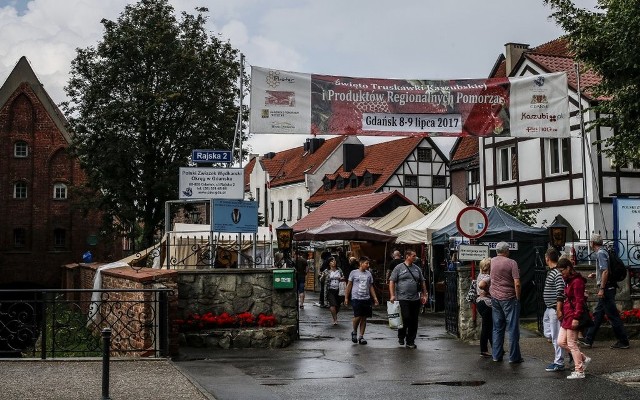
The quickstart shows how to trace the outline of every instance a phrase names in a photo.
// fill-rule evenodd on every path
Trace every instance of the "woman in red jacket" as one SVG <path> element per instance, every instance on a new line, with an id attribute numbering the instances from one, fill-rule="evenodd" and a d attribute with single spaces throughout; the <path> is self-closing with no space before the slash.
<path id="1" fill-rule="evenodd" d="M 558 340 L 558 344 L 570 352 L 574 361 L 575 369 L 566 379 L 580 379 L 585 378 L 585 369 L 592 359 L 581 352 L 577 342 L 579 330 L 579 318 L 585 306 L 585 285 L 586 279 L 579 273 L 575 270 L 573 265 L 569 259 L 565 258 L 560 258 L 556 266 L 560 272 L 566 284 L 565 291 L 565 299 L 563 305 L 562 320 Z"/>

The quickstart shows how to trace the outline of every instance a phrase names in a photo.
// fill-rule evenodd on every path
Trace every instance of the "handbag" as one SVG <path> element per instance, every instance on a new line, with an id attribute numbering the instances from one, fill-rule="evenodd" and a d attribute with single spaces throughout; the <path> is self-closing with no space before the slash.
<path id="1" fill-rule="evenodd" d="M 577 318 L 579 322 L 578 326 L 578 330 L 582 330 L 589 327 L 594 326 L 594 322 L 591 318 L 589 311 L 585 304 L 583 307 L 583 311 L 578 318 Z"/>
<path id="2" fill-rule="evenodd" d="M 389 325 L 390 329 L 399 329 L 403 328 L 403 324 L 399 301 L 390 302 L 392 301 L 387 301 L 387 310 Z"/>
<path id="3" fill-rule="evenodd" d="M 341 296 L 345 296 L 346 288 L 346 282 L 342 281 L 339 282 L 338 295 Z"/>

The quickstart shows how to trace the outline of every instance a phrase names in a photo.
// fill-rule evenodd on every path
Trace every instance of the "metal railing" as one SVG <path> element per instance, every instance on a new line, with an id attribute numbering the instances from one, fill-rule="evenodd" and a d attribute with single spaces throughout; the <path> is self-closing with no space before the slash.
<path id="1" fill-rule="evenodd" d="M 165 288 L 153 289 L 50 289 L 0 290 L 0 358 L 31 357 L 82 357 L 102 355 L 101 332 L 105 327 L 111 329 L 111 354 L 118 355 L 149 357 L 168 357 L 169 330 L 168 315 L 168 299 L 172 292 Z"/>
<path id="2" fill-rule="evenodd" d="M 445 292 L 444 301 L 445 305 L 444 309 L 445 313 L 445 323 L 446 331 L 458 337 L 459 335 L 459 327 L 458 320 L 459 314 L 458 291 L 458 273 L 456 269 L 452 271 L 445 271 Z"/>

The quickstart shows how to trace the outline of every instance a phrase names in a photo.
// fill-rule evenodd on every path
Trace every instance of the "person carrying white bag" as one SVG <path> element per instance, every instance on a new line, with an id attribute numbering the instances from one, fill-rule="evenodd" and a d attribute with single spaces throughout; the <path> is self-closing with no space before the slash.
<path id="1" fill-rule="evenodd" d="M 401 329 L 403 326 L 400 305 L 399 301 L 390 302 L 392 301 L 387 301 L 387 310 L 389 325 L 390 329 Z"/>

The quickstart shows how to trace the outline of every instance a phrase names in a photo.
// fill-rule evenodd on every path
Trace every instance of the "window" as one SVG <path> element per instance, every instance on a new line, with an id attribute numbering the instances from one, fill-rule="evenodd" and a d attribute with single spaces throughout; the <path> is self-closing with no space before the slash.
<path id="1" fill-rule="evenodd" d="M 515 156 L 515 146 L 511 146 L 498 149 L 498 182 L 509 182 L 514 180 L 517 173 L 517 164 Z"/>
<path id="2" fill-rule="evenodd" d="M 14 184 L 14 198 L 17 199 L 22 199 L 27 198 L 27 184 L 24 182 L 18 182 Z"/>
<path id="3" fill-rule="evenodd" d="M 26 142 L 23 141 L 19 141 L 15 143 L 14 148 L 14 157 L 19 158 L 23 158 L 28 156 L 28 146 Z"/>
<path id="4" fill-rule="evenodd" d="M 475 168 L 467 171 L 467 201 L 475 201 L 480 191 L 480 179 L 479 168 Z"/>
<path id="5" fill-rule="evenodd" d="M 371 186 L 373 183 L 373 177 L 371 173 L 367 172 L 364 176 L 364 185 L 367 186 Z"/>
<path id="6" fill-rule="evenodd" d="M 430 148 L 419 148 L 417 149 L 417 153 L 418 161 L 421 162 L 431 162 L 432 160 L 432 153 Z"/>
<path id="7" fill-rule="evenodd" d="M 297 220 L 300 220 L 302 217 L 302 212 L 303 206 L 302 199 L 300 198 L 297 199 L 298 211 L 297 216 Z"/>
<path id="8" fill-rule="evenodd" d="M 336 180 L 336 183 L 337 189 L 344 189 L 344 179 L 342 177 L 338 177 Z"/>
<path id="9" fill-rule="evenodd" d="M 260 188 L 256 188 L 256 196 L 255 198 L 257 202 L 258 207 L 259 207 L 261 203 L 260 196 Z"/>
<path id="10" fill-rule="evenodd" d="M 54 183 L 53 198 L 56 199 L 66 199 L 67 197 L 67 188 L 66 184 L 60 183 L 56 183 L 55 185 Z"/>
<path id="11" fill-rule="evenodd" d="M 21 248 L 26 246 L 26 233 L 25 229 L 21 228 L 17 228 L 13 230 L 13 239 L 14 247 L 17 248 Z"/>
<path id="12" fill-rule="evenodd" d="M 271 222 L 275 221 L 274 220 L 274 202 L 271 202 L 270 205 Z"/>
<path id="13" fill-rule="evenodd" d="M 288 213 L 287 211 L 288 218 L 286 218 L 290 221 L 292 220 L 293 210 L 293 204 L 292 200 L 289 200 L 287 201 L 288 205 Z"/>
<path id="14" fill-rule="evenodd" d="M 325 178 L 323 188 L 324 186 L 324 190 L 327 191 L 331 190 L 331 180 L 327 178 Z"/>
<path id="15" fill-rule="evenodd" d="M 552 174 L 568 173 L 570 169 L 570 159 L 569 138 L 553 138 L 548 140 L 548 149 L 549 155 L 548 159 L 549 163 L 549 173 Z"/>
<path id="16" fill-rule="evenodd" d="M 418 179 L 417 175 L 405 175 L 404 178 L 404 186 L 407 187 L 418 187 Z"/>
<path id="17" fill-rule="evenodd" d="M 278 221 L 282 221 L 282 220 L 284 216 L 284 211 L 283 206 L 284 208 L 283 201 L 278 201 L 279 212 L 278 215 Z"/>
<path id="18" fill-rule="evenodd" d="M 446 176 L 440 175 L 434 175 L 433 178 L 433 187 L 441 188 L 445 188 L 446 186 Z"/>
<path id="19" fill-rule="evenodd" d="M 350 179 L 350 187 L 353 188 L 357 188 L 358 186 L 358 177 L 354 175 L 352 175 L 352 177 Z"/>
<path id="20" fill-rule="evenodd" d="M 66 231 L 63 229 L 59 229 L 59 228 L 54 230 L 54 247 L 57 248 L 62 248 L 66 247 Z"/>

